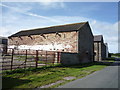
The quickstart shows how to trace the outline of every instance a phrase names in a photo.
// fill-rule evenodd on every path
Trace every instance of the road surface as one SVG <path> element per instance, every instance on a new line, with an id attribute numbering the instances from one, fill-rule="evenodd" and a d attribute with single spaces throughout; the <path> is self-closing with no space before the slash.
<path id="1" fill-rule="evenodd" d="M 120 78 L 120 73 L 119 74 L 118 73 L 118 69 L 119 71 L 120 72 L 120 68 L 119 64 L 120 66 L 120 61 L 116 61 L 113 65 L 107 67 L 100 71 L 98 71 L 85 77 L 81 79 L 76 79 L 78 80 L 73 81 L 62 86 L 57 87 L 60 88 L 119 88 L 117 87 L 120 86 L 119 84 L 118 86 L 118 76 L 119 75 Z"/>

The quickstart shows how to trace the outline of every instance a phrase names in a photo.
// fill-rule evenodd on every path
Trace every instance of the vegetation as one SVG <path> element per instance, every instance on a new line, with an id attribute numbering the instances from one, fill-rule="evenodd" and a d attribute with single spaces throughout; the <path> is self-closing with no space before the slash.
<path id="1" fill-rule="evenodd" d="M 119 57 L 120 59 L 120 53 L 111 53 L 111 57 Z"/>
<path id="2" fill-rule="evenodd" d="M 60 80 L 64 80 L 63 84 L 72 80 L 66 80 L 62 79 L 65 77 L 72 76 L 76 77 L 76 79 L 81 78 L 96 71 L 100 70 L 111 64 L 111 61 L 110 63 L 94 62 L 92 63 L 82 64 L 78 65 L 68 66 L 64 66 L 60 64 L 59 64 L 52 66 L 44 66 L 36 69 L 34 68 L 24 69 L 20 69 L 12 71 L 9 71 L 3 72 L 3 88 L 35 88 L 45 85 L 49 85 L 47 84 L 53 83 Z M 61 84 L 59 84 L 57 85 L 52 86 L 50 87 L 55 87 L 59 85 Z"/>
<path id="3" fill-rule="evenodd" d="M 52 65 L 53 64 L 53 60 L 47 60 L 47 61 L 46 63 L 46 60 L 40 60 L 41 56 L 37 57 L 39 58 L 38 63 L 41 64 L 46 64 L 47 63 L 48 65 Z M 14 55 L 15 59 L 16 60 L 21 61 L 25 61 L 26 56 L 24 55 Z M 27 57 L 27 62 L 30 62 L 28 61 L 33 62 L 37 62 L 35 60 L 35 56 L 29 55 Z M 44 56 L 44 58 L 45 58 L 45 57 Z"/>
<path id="4" fill-rule="evenodd" d="M 109 62 L 115 62 L 115 57 L 109 57 L 104 60 L 102 61 Z"/>
<path id="5" fill-rule="evenodd" d="M 26 56 L 24 55 L 15 55 L 13 56 L 17 59 L 15 60 L 21 61 L 25 61 Z M 30 59 L 35 58 L 35 56 L 29 55 L 28 54 L 27 59 L 29 58 Z"/>

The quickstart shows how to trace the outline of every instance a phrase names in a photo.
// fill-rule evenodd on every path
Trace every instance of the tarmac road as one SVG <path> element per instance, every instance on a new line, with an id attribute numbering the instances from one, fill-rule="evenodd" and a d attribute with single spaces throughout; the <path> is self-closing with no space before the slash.
<path id="1" fill-rule="evenodd" d="M 112 65 L 107 67 L 100 71 L 98 71 L 85 77 L 81 79 L 76 79 L 78 80 L 73 81 L 62 86 L 57 87 L 60 88 L 118 88 L 118 86 L 119 86 L 119 87 L 120 89 L 120 85 L 119 85 L 118 84 L 118 82 L 120 79 L 117 78 L 120 77 L 120 73 L 118 75 L 118 69 L 119 71 L 120 72 L 120 68 L 119 64 L 120 66 L 120 61 L 118 61 L 118 58 L 115 63 Z"/>

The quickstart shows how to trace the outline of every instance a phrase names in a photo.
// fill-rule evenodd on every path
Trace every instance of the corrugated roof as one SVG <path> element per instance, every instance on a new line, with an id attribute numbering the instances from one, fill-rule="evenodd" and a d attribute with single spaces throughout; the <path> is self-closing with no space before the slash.
<path id="1" fill-rule="evenodd" d="M 95 35 L 94 37 L 94 41 L 102 41 L 103 40 L 103 36 L 101 35 Z"/>
<path id="2" fill-rule="evenodd" d="M 84 24 L 89 23 L 87 22 L 83 22 L 79 23 L 67 24 L 64 25 L 54 26 L 42 28 L 33 29 L 29 30 L 23 30 L 16 33 L 10 36 L 9 35 L 9 39 L 11 37 L 23 36 L 34 35 L 45 34 L 59 32 L 66 32 L 79 30 Z"/>

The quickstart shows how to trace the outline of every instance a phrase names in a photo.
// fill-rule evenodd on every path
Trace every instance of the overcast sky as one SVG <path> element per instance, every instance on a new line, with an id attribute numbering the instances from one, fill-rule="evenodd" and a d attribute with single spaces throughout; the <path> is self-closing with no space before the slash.
<path id="1" fill-rule="evenodd" d="M 109 49 L 109 51 L 114 53 L 118 52 L 118 3 L 116 2 L 84 2 L 86 3 L 80 2 L 18 2 L 2 2 L 1 4 L 0 2 L 0 6 L 2 14 L 0 14 L 0 17 L 2 21 L 0 21 L 0 23 L 3 22 L 0 25 L 1 30 L 0 31 L 0 36 L 6 36 L 6 37 L 19 31 L 22 30 L 37 28 L 49 26 L 60 25 L 68 23 L 76 23 L 81 22 L 88 21 L 91 27 L 92 31 L 94 35 L 103 35 L 105 44 L 106 43 L 108 43 Z"/>

